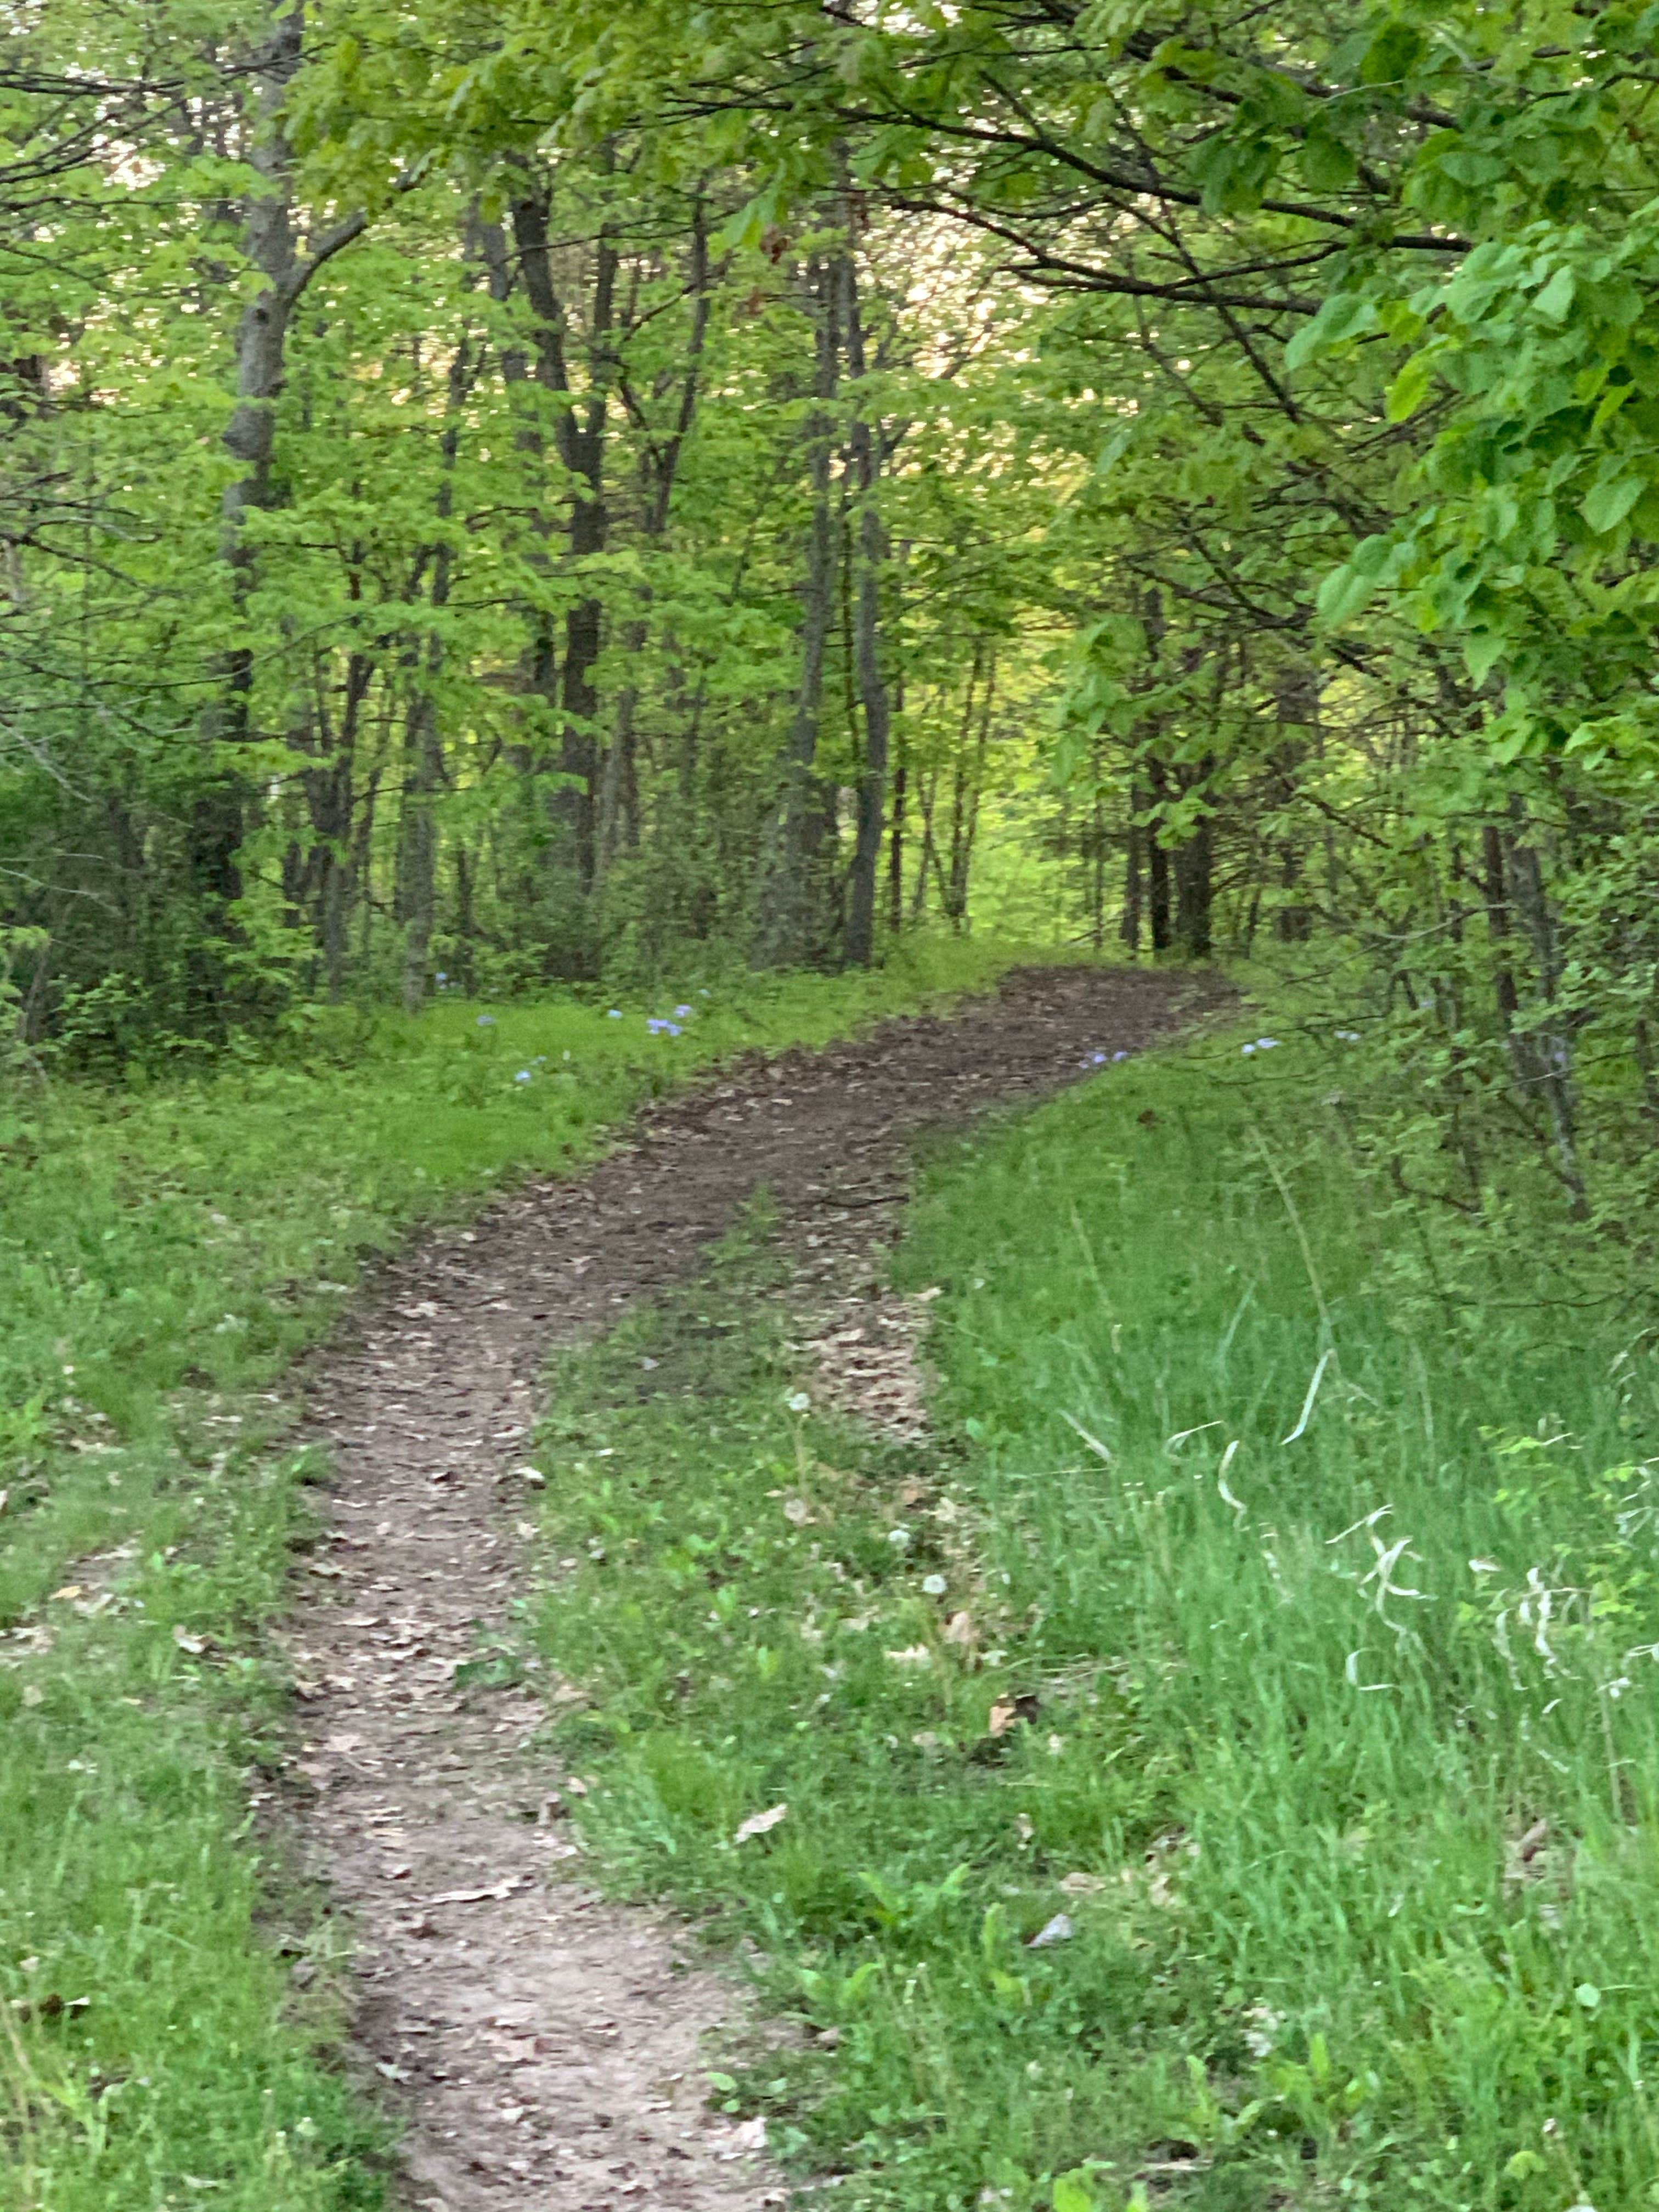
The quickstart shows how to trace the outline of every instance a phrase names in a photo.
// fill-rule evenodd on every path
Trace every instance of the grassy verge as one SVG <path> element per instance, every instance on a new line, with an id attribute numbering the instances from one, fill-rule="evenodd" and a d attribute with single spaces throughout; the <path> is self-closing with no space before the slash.
<path id="1" fill-rule="evenodd" d="M 1337 2204 L 1538 2212 L 1659 2203 L 1654 1794 L 1659 1710 L 1656 1352 L 1646 1316 L 1577 1302 L 1571 1273 L 1539 1267 L 1551 1304 L 1504 1275 L 1444 1297 L 1432 1224 L 1382 1204 L 1331 1083 L 1341 1045 L 1304 1039 L 1252 1057 L 1216 1042 L 1126 1066 L 938 1168 L 899 1263 L 911 1285 L 937 1285 L 939 1443 L 927 1454 L 883 1451 L 787 1405 L 796 1381 L 764 1304 L 714 1286 L 574 1365 L 546 1443 L 551 1531 L 569 1571 L 539 1626 L 548 1654 L 592 1686 L 592 1709 L 563 1724 L 592 1786 L 581 1812 L 599 1861 L 621 1885 L 665 1893 L 758 1948 L 769 1996 L 804 2032 L 730 2081 L 804 2166 L 839 2172 L 836 2203 L 940 2212 L 982 2204 L 1083 2212 L 1158 2203 L 1202 2212 Z"/>
<path id="2" fill-rule="evenodd" d="M 603 1147 L 607 1127 L 641 1097 L 736 1048 L 819 1041 L 930 994 L 985 982 L 1009 954 L 951 945 L 865 976 L 747 984 L 673 1006 L 439 1006 L 418 1024 L 386 1020 L 351 1036 L 328 1023 L 279 1062 L 230 1063 L 197 1080 L 100 1092 L 64 1085 L 0 1100 L 0 2203 L 62 2212 L 209 2203 L 236 2212 L 342 2212 L 377 2201 L 373 2142 L 320 2056 L 337 2027 L 325 1972 L 294 1979 L 278 1953 L 325 1942 L 305 1899 L 276 1894 L 248 1840 L 244 1770 L 265 1753 L 282 1703 L 259 1649 L 306 1520 L 302 1467 L 266 1387 L 338 1311 L 364 1252 L 387 1245 L 420 1218 L 472 1203 L 503 1175 L 573 1165 Z"/>

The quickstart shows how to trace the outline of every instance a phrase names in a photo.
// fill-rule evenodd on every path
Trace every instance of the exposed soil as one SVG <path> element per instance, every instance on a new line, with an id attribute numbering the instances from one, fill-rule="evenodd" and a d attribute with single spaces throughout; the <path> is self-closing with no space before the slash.
<path id="1" fill-rule="evenodd" d="M 906 1189 L 911 1139 L 994 1106 L 1033 1101 L 1079 1079 L 1091 1056 L 1144 1048 L 1229 997 L 1211 977 L 1078 969 L 1021 971 L 952 1017 L 895 1019 L 860 1041 L 749 1065 L 642 1116 L 630 1140 L 581 1179 L 534 1184 L 501 1200 L 469 1230 L 438 1232 L 409 1249 L 356 1317 L 354 1339 L 318 1357 L 307 1378 L 311 1430 L 333 1449 L 326 1539 L 309 1561 L 314 1585 L 289 1638 L 305 1732 L 295 1771 L 302 1852 L 350 1922 L 361 1999 L 356 2038 L 405 2124 L 399 2204 L 428 2212 L 623 2212 L 632 2205 L 722 2212 L 787 2201 L 750 2130 L 707 2110 L 699 2042 L 742 2006 L 732 1982 L 691 1959 L 686 1937 L 644 1913 L 607 1905 L 580 1883 L 559 1794 L 571 1786 L 532 1745 L 551 1693 L 458 1686 L 454 1670 L 510 1626 L 514 1600 L 528 1588 L 522 1462 L 538 1413 L 538 1379 L 550 1348 L 598 1334 L 629 1303 L 687 1278 L 760 1187 L 776 1200 L 805 1311 L 834 1334 L 867 1325 L 880 1389 L 883 1316 L 902 1334 L 903 1317 L 873 1297 L 866 1324 L 846 1313 L 847 1255 L 880 1239 Z M 903 1357 L 890 1362 L 896 1426 L 915 1423 Z"/>

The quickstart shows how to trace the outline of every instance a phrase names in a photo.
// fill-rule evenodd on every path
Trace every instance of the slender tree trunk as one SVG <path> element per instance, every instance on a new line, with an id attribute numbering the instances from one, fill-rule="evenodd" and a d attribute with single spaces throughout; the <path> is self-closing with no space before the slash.
<path id="1" fill-rule="evenodd" d="M 908 763 L 902 744 L 893 775 L 888 860 L 888 919 L 890 929 L 896 934 L 903 926 L 904 842 L 908 774 Z"/>
<path id="2" fill-rule="evenodd" d="M 666 536 L 680 456 L 696 417 L 710 310 L 709 274 L 705 210 L 700 199 L 694 207 L 688 289 L 693 300 L 693 320 L 678 415 L 672 432 L 655 460 L 642 533 L 647 548 L 659 545 Z M 603 777 L 599 811 L 598 863 L 601 872 L 617 850 L 625 824 L 631 824 L 633 839 L 637 839 L 636 723 L 638 686 L 634 670 L 649 635 L 648 619 L 642 614 L 629 623 L 623 637 L 628 677 L 617 700 L 615 730 Z"/>
<path id="3" fill-rule="evenodd" d="M 405 775 L 401 824 L 405 933 L 401 997 L 405 1012 L 418 1012 L 428 994 L 430 945 L 436 919 L 438 840 L 434 806 L 447 778 L 437 693 L 444 661 L 443 639 L 436 624 L 429 630 L 423 654 L 417 650 L 405 728 Z M 474 380 L 472 348 L 465 336 L 452 357 L 446 398 L 447 422 L 441 443 L 441 474 L 435 501 L 440 526 L 449 524 L 453 507 L 453 476 L 459 447 L 459 415 Z M 435 616 L 448 605 L 452 580 L 452 550 L 447 537 L 440 534 L 430 549 L 432 579 L 429 604 Z"/>
<path id="4" fill-rule="evenodd" d="M 1119 932 L 1120 939 L 1132 955 L 1138 955 L 1140 943 L 1143 887 L 1142 848 L 1145 836 L 1135 818 L 1140 810 L 1140 795 L 1133 790 L 1130 796 L 1130 818 L 1125 836 L 1125 861 L 1123 904 Z"/>
<path id="5" fill-rule="evenodd" d="M 830 407 L 837 391 L 839 348 L 835 264 L 817 258 L 809 268 L 817 337 L 816 406 L 808 423 L 808 467 L 811 501 L 803 589 L 800 670 L 793 728 L 782 765 L 782 788 L 769 842 L 752 959 L 757 968 L 786 966 L 804 958 L 811 936 L 816 887 L 811 884 L 811 833 L 818 808 L 815 763 L 834 592 L 834 530 L 830 495 L 830 465 L 835 428 Z"/>
<path id="6" fill-rule="evenodd" d="M 1152 805 L 1156 812 L 1148 830 L 1148 863 L 1149 921 L 1152 948 L 1155 953 L 1168 950 L 1172 943 L 1170 854 L 1162 841 L 1161 811 L 1170 796 L 1167 775 L 1161 763 L 1155 761 L 1150 765 L 1149 776 Z"/>
<path id="7" fill-rule="evenodd" d="M 1209 814 L 1201 812 L 1189 836 L 1176 849 L 1173 858 L 1176 894 L 1176 936 L 1181 950 L 1190 958 L 1206 958 L 1212 951 L 1213 861 L 1213 836 Z M 1207 757 L 1199 767 L 1188 788 L 1203 784 L 1213 770 L 1213 762 Z"/>
<path id="8" fill-rule="evenodd" d="M 864 726 L 864 750 L 857 792 L 856 830 L 844 945 L 848 963 L 866 967 L 873 957 L 877 881 L 886 793 L 890 726 L 889 698 L 880 668 L 880 578 L 886 555 L 886 538 L 877 501 L 879 459 L 875 433 L 863 412 L 859 390 L 866 372 L 855 264 L 850 242 L 842 265 L 848 369 L 855 385 L 850 449 L 859 501 L 857 593 L 854 629 L 854 652 Z"/>
<path id="9" fill-rule="evenodd" d="M 229 579 L 235 637 L 216 671 L 215 694 L 203 727 L 210 749 L 209 780 L 193 805 L 189 838 L 190 866 L 215 934 L 230 934 L 229 910 L 242 890 L 238 859 L 253 787 L 234 757 L 222 751 L 248 738 L 254 664 L 252 647 L 240 634 L 257 577 L 257 553 L 246 532 L 248 516 L 273 504 L 276 404 L 285 380 L 289 334 L 295 309 L 315 271 L 368 228 L 365 212 L 348 216 L 299 251 L 293 227 L 293 153 L 283 126 L 283 108 L 303 56 L 306 0 L 276 0 L 266 16 L 267 32 L 245 73 L 252 93 L 246 159 L 255 180 L 246 205 L 245 250 L 261 282 L 240 317 L 235 337 L 235 398 L 222 443 L 239 467 L 222 495 L 219 553 Z M 222 980 L 210 956 L 198 961 L 198 995 L 214 1001 L 222 1016 Z"/>
<path id="10" fill-rule="evenodd" d="M 1525 835 L 1526 813 L 1519 798 L 1511 800 L 1510 813 L 1517 834 L 1509 841 L 1505 856 L 1515 904 L 1533 951 L 1543 1020 L 1535 1035 L 1534 1048 L 1539 1085 L 1552 1126 L 1559 1171 L 1573 1218 L 1588 1218 L 1588 1194 L 1577 1152 L 1572 1038 L 1558 1002 L 1563 971 L 1557 927 L 1543 879 L 1541 862 L 1535 843 Z"/>

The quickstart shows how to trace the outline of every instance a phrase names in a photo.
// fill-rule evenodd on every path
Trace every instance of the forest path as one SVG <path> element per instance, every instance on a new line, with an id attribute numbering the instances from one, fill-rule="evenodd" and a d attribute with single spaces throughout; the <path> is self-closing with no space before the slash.
<path id="1" fill-rule="evenodd" d="M 352 1340 L 316 1356 L 306 1377 L 311 1432 L 332 1449 L 325 1537 L 310 1562 L 318 1583 L 289 1634 L 305 1736 L 293 1778 L 302 1857 L 350 1923 L 359 1995 L 356 2039 L 406 2126 L 395 2202 L 420 2212 L 723 2212 L 787 2201 L 743 2132 L 705 2109 L 699 2039 L 742 2005 L 731 1980 L 699 1964 L 685 1934 L 564 1878 L 580 1859 L 556 1823 L 558 1774 L 532 1744 L 546 1705 L 530 1692 L 458 1686 L 454 1668 L 505 1632 L 532 1583 L 513 1519 L 549 1351 L 597 1334 L 631 1301 L 686 1279 L 759 1188 L 771 1191 L 805 1284 L 872 1238 L 902 1194 L 911 1139 L 995 1105 L 1034 1101 L 1078 1080 L 1091 1056 L 1145 1048 L 1231 994 L 1212 977 L 1082 969 L 1020 970 L 953 1016 L 896 1018 L 860 1040 L 750 1066 L 649 1111 L 624 1145 L 580 1179 L 536 1183 L 503 1198 L 468 1229 L 436 1231 L 406 1251 L 356 1315 Z"/>

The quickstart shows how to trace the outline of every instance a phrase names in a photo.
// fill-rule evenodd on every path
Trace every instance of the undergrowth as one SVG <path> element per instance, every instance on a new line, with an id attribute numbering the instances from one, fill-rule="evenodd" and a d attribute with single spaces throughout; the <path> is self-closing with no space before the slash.
<path id="1" fill-rule="evenodd" d="M 1410 1247 L 1329 1084 L 1328 1046 L 1304 1037 L 1243 1057 L 1234 1038 L 1133 1063 L 935 1166 L 896 1264 L 910 1288 L 935 1288 L 938 1438 L 926 1451 L 879 1446 L 794 1401 L 805 1385 L 750 1261 L 567 1366 L 544 1446 L 550 1535 L 563 1568 L 539 1621 L 541 1644 L 591 1700 L 560 1724 L 594 1863 L 623 1889 L 666 1894 L 750 1952 L 770 2002 L 799 2027 L 714 2086 L 847 2207 L 1242 2212 L 1340 2203 L 1454 2212 L 1618 2212 L 1659 2202 L 1659 2132 L 1647 2079 L 1659 2044 L 1655 1786 L 1659 1634 L 1656 1351 L 1644 1318 L 1578 1297 L 1561 1248 L 1490 1279 L 1484 1303 L 1436 1278 L 1434 1227 Z"/>
<path id="2" fill-rule="evenodd" d="M 603 1149 L 611 1125 L 640 1099 L 737 1048 L 818 1042 L 929 993 L 987 981 L 1010 952 L 950 945 L 866 975 L 761 981 L 650 1006 L 437 1006 L 419 1023 L 325 1015 L 278 1060 L 232 1057 L 196 1079 L 102 1090 L 25 1081 L 0 1099 L 0 2203 L 35 2212 L 137 2212 L 209 2203 L 228 2212 L 349 2212 L 380 2201 L 378 2143 L 327 2063 L 339 2028 L 325 1926 L 251 1839 L 245 1774 L 272 1753 L 283 1709 L 261 1641 L 307 1528 L 303 1460 L 283 1438 L 284 1408 L 268 1387 L 339 1312 L 367 1253 L 389 1245 L 418 1218 L 465 1209 L 512 1173 L 568 1169 Z M 312 1969 L 298 1995 L 284 1955 L 301 1952 Z"/>

